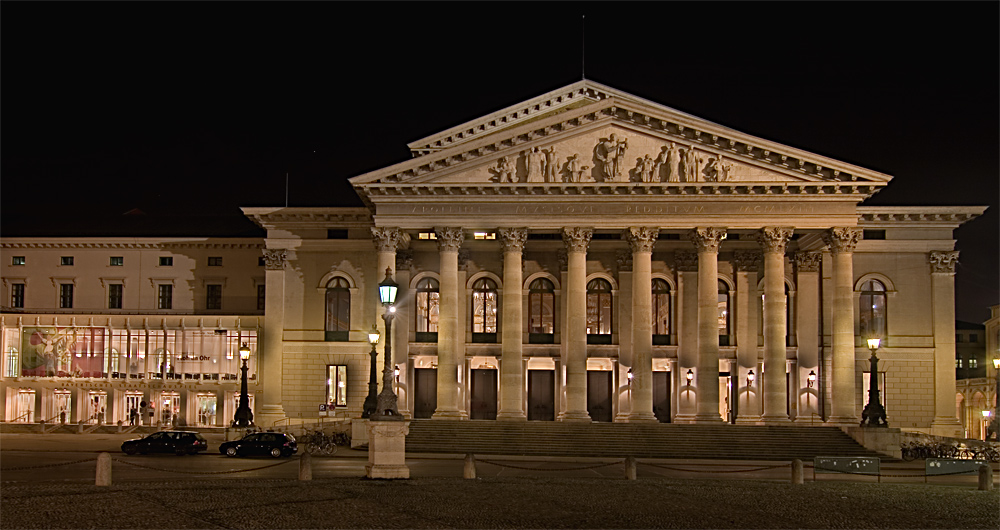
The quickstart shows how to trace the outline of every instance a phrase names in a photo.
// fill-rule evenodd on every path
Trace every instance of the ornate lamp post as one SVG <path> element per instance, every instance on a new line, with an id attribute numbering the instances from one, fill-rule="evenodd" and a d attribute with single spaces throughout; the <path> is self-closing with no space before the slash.
<path id="1" fill-rule="evenodd" d="M 371 345 L 370 358 L 370 367 L 369 390 L 363 406 L 362 418 L 368 418 L 377 410 L 377 355 L 376 346 L 380 338 L 380 334 L 374 323 L 372 329 L 368 334 L 368 339 Z"/>
<path id="2" fill-rule="evenodd" d="M 399 285 L 391 278 L 391 268 L 386 268 L 386 277 L 379 285 L 379 296 L 380 302 L 385 308 L 384 318 L 386 330 L 386 339 L 384 349 L 383 387 L 377 398 L 376 412 L 369 418 L 378 421 L 404 420 L 399 414 L 397 408 L 397 398 L 393 390 L 393 370 L 391 360 L 391 325 L 395 310 L 394 306 Z"/>
<path id="3" fill-rule="evenodd" d="M 246 343 L 242 343 L 242 345 L 239 349 L 239 354 L 242 361 L 241 392 L 238 407 L 234 415 L 234 419 L 232 423 L 232 427 L 249 427 L 253 425 L 253 414 L 249 406 L 249 401 L 247 383 L 247 379 L 248 367 L 247 362 L 250 355 L 250 349 Z"/>
<path id="4" fill-rule="evenodd" d="M 878 360 L 876 353 L 880 343 L 880 338 L 867 338 L 868 346 L 872 353 L 870 360 L 871 368 L 869 385 L 868 402 L 863 410 L 862 415 L 861 426 L 876 427 L 887 427 L 886 413 L 884 408 L 880 402 L 880 395 L 878 387 L 878 370 L 877 366 Z"/>

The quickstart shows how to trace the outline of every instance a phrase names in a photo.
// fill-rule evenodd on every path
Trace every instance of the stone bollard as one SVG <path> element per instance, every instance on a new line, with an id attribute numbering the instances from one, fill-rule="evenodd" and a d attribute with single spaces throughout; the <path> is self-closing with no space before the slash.
<path id="1" fill-rule="evenodd" d="M 983 491 L 992 491 L 993 487 L 993 477 L 992 468 L 987 464 L 979 466 L 978 485 L 978 490 Z"/>
<path id="2" fill-rule="evenodd" d="M 636 480 L 636 459 L 632 456 L 628 456 L 625 460 L 625 478 L 628 480 Z"/>
<path id="3" fill-rule="evenodd" d="M 311 454 L 305 451 L 300 455 L 299 476 L 298 481 L 312 481 L 312 475 Z"/>
<path id="4" fill-rule="evenodd" d="M 109 453 L 103 452 L 98 455 L 96 470 L 96 486 L 112 486 L 112 461 Z"/>
<path id="5" fill-rule="evenodd" d="M 791 467 L 791 484 L 804 484 L 804 479 L 803 462 L 799 459 L 793 459 Z"/>
<path id="6" fill-rule="evenodd" d="M 122 420 L 118 420 L 117 423 L 117 432 L 119 433 L 123 432 L 123 426 L 124 424 Z"/>
<path id="7" fill-rule="evenodd" d="M 473 454 L 467 454 L 465 458 L 464 469 L 463 474 L 463 478 L 468 479 L 476 479 L 476 468 L 475 459 Z"/>
<path id="8" fill-rule="evenodd" d="M 77 432 L 78 434 L 82 434 L 84 431 L 84 423 L 83 421 L 79 421 L 78 424 Z"/>

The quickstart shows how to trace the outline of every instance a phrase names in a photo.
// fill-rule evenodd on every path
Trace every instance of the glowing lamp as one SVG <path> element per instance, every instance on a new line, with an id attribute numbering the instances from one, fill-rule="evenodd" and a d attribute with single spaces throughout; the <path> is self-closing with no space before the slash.
<path id="1" fill-rule="evenodd" d="M 396 295 L 398 290 L 398 285 L 392 278 L 391 268 L 387 267 L 385 279 L 379 284 L 379 297 L 380 301 L 383 306 L 390 306 L 394 304 L 396 299 Z"/>

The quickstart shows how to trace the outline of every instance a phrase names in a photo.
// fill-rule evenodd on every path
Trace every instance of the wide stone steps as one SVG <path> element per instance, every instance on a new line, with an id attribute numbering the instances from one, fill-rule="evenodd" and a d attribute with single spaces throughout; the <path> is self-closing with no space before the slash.
<path id="1" fill-rule="evenodd" d="M 647 458 L 710 458 L 768 460 L 811 459 L 816 456 L 884 456 L 866 449 L 836 427 L 661 424 L 530 422 L 465 421 L 453 420 L 412 420 L 406 442 L 406 452 L 427 453 L 461 453 L 536 456 L 640 457 Z"/>

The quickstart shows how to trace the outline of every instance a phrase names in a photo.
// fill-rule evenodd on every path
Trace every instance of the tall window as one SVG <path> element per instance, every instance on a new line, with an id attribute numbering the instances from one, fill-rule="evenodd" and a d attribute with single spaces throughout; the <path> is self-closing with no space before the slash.
<path id="1" fill-rule="evenodd" d="M 60 308 L 73 308 L 73 292 L 74 284 L 60 284 Z"/>
<path id="2" fill-rule="evenodd" d="M 332 403 L 339 407 L 343 406 L 347 406 L 347 395 L 346 391 L 347 375 L 347 365 L 328 365 L 327 396 L 327 402 Z"/>
<path id="3" fill-rule="evenodd" d="M 594 279 L 587 284 L 587 323 L 588 343 L 603 344 L 610 344 L 612 329 L 612 291 L 610 283 L 603 279 Z"/>
<path id="4" fill-rule="evenodd" d="M 416 342 L 436 342 L 437 338 L 439 311 L 439 283 L 434 278 L 424 278 L 418 282 L 416 289 Z"/>
<path id="5" fill-rule="evenodd" d="M 719 279 L 718 284 L 718 312 L 719 344 L 722 346 L 729 346 L 730 328 L 730 295 L 728 285 Z"/>
<path id="6" fill-rule="evenodd" d="M 351 302 L 349 284 L 345 278 L 335 277 L 328 282 L 326 289 L 325 341 L 349 341 L 350 317 L 350 306 Z"/>
<path id="7" fill-rule="evenodd" d="M 653 279 L 652 284 L 652 322 L 653 344 L 668 345 L 670 332 L 670 288 L 668 283 L 661 279 Z"/>
<path id="8" fill-rule="evenodd" d="M 859 315 L 860 319 L 860 332 L 862 338 L 880 337 L 883 341 L 887 338 L 886 331 L 886 288 L 879 280 L 867 280 L 861 286 Z"/>
<path id="9" fill-rule="evenodd" d="M 540 278 L 533 281 L 529 286 L 529 304 L 528 308 L 529 326 L 529 343 L 552 343 L 554 335 L 554 286 L 549 279 Z"/>
<path id="10" fill-rule="evenodd" d="M 158 287 L 158 292 L 157 309 L 172 309 L 172 284 L 160 284 Z"/>
<path id="11" fill-rule="evenodd" d="M 211 284 L 206 286 L 206 309 L 211 310 L 217 310 L 222 309 L 222 285 L 218 284 Z"/>
<path id="12" fill-rule="evenodd" d="M 473 309 L 472 322 L 473 342 L 496 342 L 497 324 L 497 285 L 492 279 L 482 278 L 473 283 Z"/>
<path id="13" fill-rule="evenodd" d="M 123 288 L 123 284 L 110 284 L 108 287 L 108 296 L 109 294 L 108 305 L 109 309 L 122 309 Z"/>
<path id="14" fill-rule="evenodd" d="M 25 283 L 15 283 L 11 285 L 11 308 L 24 308 L 24 301 Z"/>

